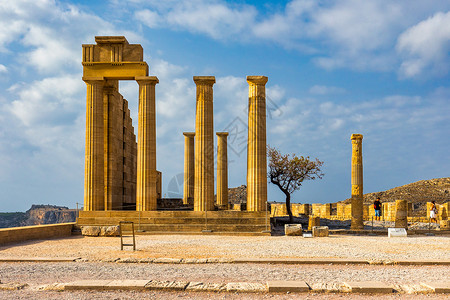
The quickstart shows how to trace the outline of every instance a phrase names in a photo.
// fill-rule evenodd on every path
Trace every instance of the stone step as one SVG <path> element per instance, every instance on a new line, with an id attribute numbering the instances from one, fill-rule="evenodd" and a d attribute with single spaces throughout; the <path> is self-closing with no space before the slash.
<path id="1" fill-rule="evenodd" d="M 135 225 L 140 223 L 143 224 L 205 224 L 205 218 L 191 218 L 193 217 L 185 218 L 168 217 L 154 218 L 139 218 L 131 217 L 133 218 L 112 217 L 108 218 L 106 217 L 92 218 L 82 217 L 78 219 L 78 225 L 117 225 L 121 221 L 130 221 L 135 223 Z M 207 222 L 210 224 L 253 224 L 257 225 L 266 223 L 266 220 L 265 218 L 207 218 Z M 267 223 L 270 223 L 268 219 Z"/>
<path id="2" fill-rule="evenodd" d="M 140 230 L 148 232 L 154 231 L 179 232 L 201 232 L 205 230 L 210 230 L 214 232 L 261 232 L 266 229 L 266 225 L 235 225 L 213 224 L 208 224 L 207 226 L 198 224 L 141 224 L 140 228 L 139 225 L 135 227 L 135 230 Z"/>
<path id="3" fill-rule="evenodd" d="M 122 218 L 190 218 L 205 218 L 205 212 L 195 211 L 144 211 L 140 212 L 136 211 L 79 211 L 79 218 L 115 218 L 113 217 Z M 209 218 L 265 218 L 267 213 L 263 212 L 236 211 L 232 210 L 224 210 L 222 211 L 208 211 L 206 215 Z"/>

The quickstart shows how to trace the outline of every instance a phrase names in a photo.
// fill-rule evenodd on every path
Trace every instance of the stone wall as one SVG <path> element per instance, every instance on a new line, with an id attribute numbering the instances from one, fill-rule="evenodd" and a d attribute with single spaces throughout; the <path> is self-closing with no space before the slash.
<path id="1" fill-rule="evenodd" d="M 60 224 L 40 225 L 33 226 L 17 227 L 0 229 L 0 245 L 11 243 L 15 243 L 29 240 L 44 239 L 59 237 L 71 236 L 73 227 L 76 223 L 64 223 Z"/>

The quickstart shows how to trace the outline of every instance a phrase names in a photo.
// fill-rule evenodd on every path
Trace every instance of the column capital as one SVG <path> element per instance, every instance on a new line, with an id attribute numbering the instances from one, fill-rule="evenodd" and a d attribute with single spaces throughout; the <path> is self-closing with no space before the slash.
<path id="1" fill-rule="evenodd" d="M 249 84 L 260 85 L 265 85 L 267 83 L 268 79 L 268 77 L 264 76 L 247 76 L 247 81 Z"/>
<path id="2" fill-rule="evenodd" d="M 193 76 L 193 79 L 196 85 L 211 85 L 211 86 L 216 82 L 215 80 L 215 76 Z"/>
<path id="3" fill-rule="evenodd" d="M 357 140 L 361 141 L 363 139 L 363 135 L 361 134 L 352 134 L 351 136 L 351 140 Z"/>
<path id="4" fill-rule="evenodd" d="M 183 132 L 183 135 L 187 137 L 195 137 L 195 132 Z"/>
<path id="5" fill-rule="evenodd" d="M 216 132 L 216 135 L 219 136 L 225 136 L 225 137 L 229 135 L 229 133 L 227 132 Z"/>
<path id="6" fill-rule="evenodd" d="M 155 84 L 159 83 L 159 79 L 155 76 L 137 76 L 136 75 L 135 80 L 139 85 L 150 84 L 157 85 Z"/>

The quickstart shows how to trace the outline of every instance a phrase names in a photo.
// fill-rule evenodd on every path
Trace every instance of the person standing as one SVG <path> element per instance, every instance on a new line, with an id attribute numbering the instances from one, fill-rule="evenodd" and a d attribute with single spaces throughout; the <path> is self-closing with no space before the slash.
<path id="1" fill-rule="evenodd" d="M 432 204 L 430 208 L 430 216 L 431 222 L 436 223 L 437 223 L 437 208 L 435 202 L 436 201 L 432 201 Z"/>
<path id="2" fill-rule="evenodd" d="M 379 221 L 381 216 L 381 204 L 380 197 L 377 197 L 375 201 L 374 202 L 375 217 L 376 218 L 374 219 Z"/>

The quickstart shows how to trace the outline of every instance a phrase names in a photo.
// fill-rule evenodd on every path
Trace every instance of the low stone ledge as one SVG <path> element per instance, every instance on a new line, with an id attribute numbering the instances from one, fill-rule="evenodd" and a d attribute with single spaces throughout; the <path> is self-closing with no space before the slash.
<path id="1" fill-rule="evenodd" d="M 224 283 L 212 283 L 194 282 L 190 282 L 186 288 L 186 291 L 196 291 L 215 292 L 222 292 L 227 290 L 227 285 Z"/>
<path id="2" fill-rule="evenodd" d="M 111 280 L 81 280 L 73 282 L 64 284 L 64 290 L 100 290 L 107 289 L 107 285 L 113 281 Z"/>
<path id="3" fill-rule="evenodd" d="M 310 285 L 311 291 L 317 293 L 337 293 L 344 292 L 344 289 L 342 284 L 334 283 L 328 283 L 318 282 L 320 283 L 315 283 Z"/>
<path id="4" fill-rule="evenodd" d="M 259 283 L 239 282 L 231 282 L 226 285 L 226 288 L 227 292 L 239 292 L 252 293 L 256 293 L 267 292 L 267 286 L 263 284 Z"/>
<path id="5" fill-rule="evenodd" d="M 106 285 L 105 289 L 110 290 L 142 290 L 146 288 L 146 285 L 151 281 L 149 280 L 133 280 L 127 279 L 125 280 L 114 280 L 110 282 L 110 283 Z"/>
<path id="6" fill-rule="evenodd" d="M 450 293 L 450 280 L 447 281 L 435 282 L 430 283 L 426 282 L 425 283 L 421 283 L 421 285 L 432 290 L 433 292 L 438 293 Z"/>
<path id="7" fill-rule="evenodd" d="M 344 282 L 344 287 L 343 291 L 355 293 L 392 293 L 393 291 L 393 286 L 391 286 L 379 281 L 370 281 L 352 282 L 348 281 L 350 282 Z"/>
<path id="8" fill-rule="evenodd" d="M 183 290 L 188 286 L 189 282 L 185 281 L 164 281 L 152 280 L 145 285 L 145 289 L 154 290 L 162 290 L 179 291 Z"/>
<path id="9" fill-rule="evenodd" d="M 100 236 L 113 237 L 120 236 L 120 231 L 119 226 L 81 226 L 81 232 L 83 236 Z"/>
<path id="10" fill-rule="evenodd" d="M 240 258 L 233 261 L 235 263 L 249 263 L 272 264 L 369 264 L 369 261 L 364 259 L 356 259 L 334 258 Z"/>
<path id="11" fill-rule="evenodd" d="M 182 262 L 182 259 L 178 258 L 157 258 L 153 260 L 153 263 L 172 264 L 178 264 Z"/>
<path id="12" fill-rule="evenodd" d="M 19 290 L 23 289 L 29 285 L 25 283 L 1 283 L 0 281 L 0 290 Z"/>
<path id="13" fill-rule="evenodd" d="M 306 282 L 302 281 L 269 281 L 268 280 L 267 285 L 268 292 L 278 292 L 282 293 L 289 292 L 309 292 L 310 289 Z"/>
<path id="14" fill-rule="evenodd" d="M 74 262 L 80 259 L 80 257 L 0 257 L 0 262 Z"/>

